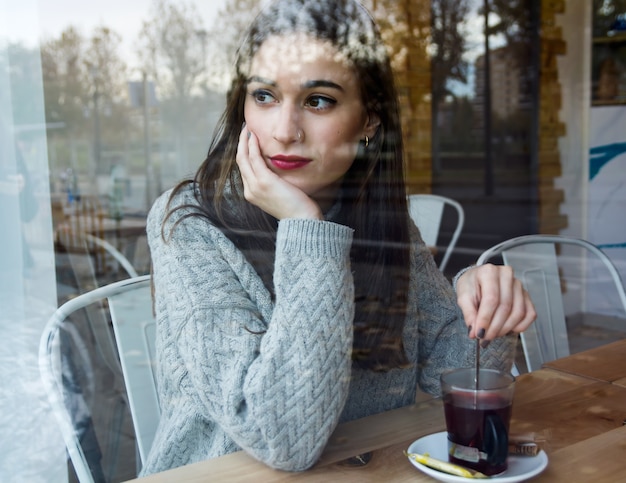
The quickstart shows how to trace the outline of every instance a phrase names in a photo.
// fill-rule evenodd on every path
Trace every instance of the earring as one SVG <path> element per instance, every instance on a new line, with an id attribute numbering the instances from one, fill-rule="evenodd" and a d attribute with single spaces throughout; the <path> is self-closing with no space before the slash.
<path id="1" fill-rule="evenodd" d="M 365 136 L 365 148 L 367 148 L 369 144 L 369 138 L 366 134 Z"/>

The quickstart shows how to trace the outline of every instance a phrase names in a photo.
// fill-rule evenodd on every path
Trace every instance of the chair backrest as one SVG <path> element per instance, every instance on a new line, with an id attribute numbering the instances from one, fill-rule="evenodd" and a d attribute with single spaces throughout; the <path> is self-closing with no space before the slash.
<path id="1" fill-rule="evenodd" d="M 155 325 L 150 292 L 150 276 L 146 275 L 113 283 L 80 295 L 61 305 L 47 322 L 41 337 L 39 351 L 39 366 L 43 384 L 60 427 L 69 454 L 80 482 L 94 482 L 91 471 L 78 437 L 80 430 L 74 427 L 73 416 L 64 401 L 64 366 L 62 362 L 60 335 L 67 318 L 77 311 L 91 305 L 108 301 L 130 407 L 140 458 L 144 462 L 152 443 L 160 415 L 153 367 L 154 355 Z"/>
<path id="2" fill-rule="evenodd" d="M 145 462 L 154 438 L 160 415 L 160 410 L 156 386 L 155 370 L 156 352 L 156 324 L 153 313 L 149 276 L 135 278 L 133 285 L 124 285 L 125 290 L 108 296 L 109 308 L 123 371 L 141 462 Z"/>
<path id="3" fill-rule="evenodd" d="M 81 236 L 88 242 L 102 248 L 118 262 L 131 278 L 139 276 L 139 275 L 132 263 L 116 248 L 112 244 L 105 240 L 87 233 L 83 233 Z"/>
<path id="4" fill-rule="evenodd" d="M 101 201 L 98 196 L 81 195 L 78 199 L 75 199 L 65 208 L 68 212 L 55 228 L 55 236 L 67 251 L 84 250 L 84 234 L 88 233 L 100 239 L 104 239 L 103 225 L 103 221 L 105 214 Z M 99 245 L 94 245 L 92 253 L 97 271 L 103 270 L 105 262 L 105 254 L 106 248 Z"/>
<path id="5" fill-rule="evenodd" d="M 69 232 L 65 231 L 61 231 L 57 233 L 58 241 L 66 252 L 71 264 L 77 273 L 77 275 L 86 271 L 93 275 L 94 279 L 97 272 L 106 272 L 107 255 L 112 258 L 122 267 L 129 277 L 135 277 L 139 275 L 132 263 L 115 247 L 110 243 L 103 239 L 85 232 L 79 233 L 72 233 L 71 240 L 67 236 Z M 88 263 L 91 265 L 89 270 L 78 268 Z M 71 241 L 72 246 L 65 245 Z M 80 286 L 80 280 L 78 282 Z"/>
<path id="6" fill-rule="evenodd" d="M 66 252 L 66 256 L 70 263 L 77 289 L 79 294 L 89 292 L 101 285 L 90 253 L 93 245 L 104 251 L 114 258 L 125 271 L 117 274 L 124 279 L 138 277 L 138 274 L 131 262 L 111 244 L 105 240 L 86 233 L 76 233 L 74 237 L 75 247 L 82 248 Z M 107 315 L 98 304 L 90 304 L 85 307 L 87 318 L 96 339 L 96 348 L 105 364 L 113 374 L 122 374 L 117 352 L 115 348 L 116 343 L 113 339 L 108 324 Z"/>
<path id="7" fill-rule="evenodd" d="M 566 323 L 556 247 L 560 245 L 570 245 L 580 247 L 592 254 L 606 267 L 616 288 L 622 306 L 626 309 L 626 294 L 619 273 L 609 258 L 593 244 L 585 240 L 557 235 L 526 235 L 507 240 L 494 246 L 482 253 L 478 260 L 477 265 L 486 263 L 498 256 L 502 256 L 503 262 L 513 268 L 515 274 L 522 282 L 536 308 L 537 318 L 530 328 L 521 334 L 521 338 L 526 364 L 529 371 L 539 369 L 544 363 L 570 354 L 569 340 Z"/>
<path id="8" fill-rule="evenodd" d="M 407 196 L 409 212 L 412 219 L 419 229 L 422 237 L 424 241 L 428 246 L 440 248 L 437 244 L 440 232 L 440 228 L 445 206 L 448 205 L 455 209 L 457 213 L 457 222 L 449 243 L 439 264 L 440 271 L 444 271 L 457 242 L 464 225 L 464 210 L 460 203 L 450 198 L 439 195 L 429 194 L 413 194 Z"/>

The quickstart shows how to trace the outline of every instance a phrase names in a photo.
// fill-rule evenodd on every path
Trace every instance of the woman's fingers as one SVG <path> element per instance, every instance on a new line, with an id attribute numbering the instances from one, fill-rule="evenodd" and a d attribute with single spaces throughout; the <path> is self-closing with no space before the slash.
<path id="1" fill-rule="evenodd" d="M 477 338 L 483 338 L 494 337 L 494 333 L 497 333 L 502 323 L 502 318 L 507 309 L 505 304 L 510 303 L 510 299 L 511 295 L 506 285 L 506 275 L 501 272 L 499 267 L 493 266 L 485 266 L 477 275 L 477 280 L 480 287 L 480 296 L 477 314 L 475 324 L 475 333 Z"/>
<path id="2" fill-rule="evenodd" d="M 239 139 L 236 160 L 242 179 L 244 186 L 244 192 L 248 190 L 248 180 L 254 177 L 249 161 L 249 156 L 248 139 L 250 135 L 246 127 L 244 126 L 240 134 Z"/>
<path id="3" fill-rule="evenodd" d="M 240 134 L 236 159 L 241 174 L 244 190 L 244 196 L 246 200 L 277 219 L 294 218 L 300 218 L 323 219 L 322 214 L 318 204 L 299 188 L 283 179 L 268 167 L 262 153 L 258 138 L 245 125 Z"/>
<path id="4" fill-rule="evenodd" d="M 511 332 L 521 332 L 527 329 L 536 316 L 534 307 L 528 294 L 519 280 L 515 278 L 511 267 L 505 266 L 496 266 L 488 264 L 468 271 L 461 278 L 457 286 L 460 307 L 463 311 L 466 322 L 470 327 L 469 333 L 472 338 L 476 337 L 489 340 L 505 335 Z"/>
<path id="5" fill-rule="evenodd" d="M 271 191 L 281 180 L 266 166 L 265 161 L 262 156 L 256 136 L 244 126 L 240 135 L 236 160 L 241 174 L 244 187 L 244 197 L 249 201 L 255 204 L 262 199 L 267 198 Z"/>
<path id="6" fill-rule="evenodd" d="M 457 283 L 457 293 L 458 303 L 463 312 L 465 320 L 469 327 L 469 334 L 471 338 L 481 338 L 485 337 L 487 329 L 498 304 L 500 293 L 497 267 L 490 265 L 483 265 L 485 266 L 475 267 L 464 273 Z"/>
<path id="7" fill-rule="evenodd" d="M 496 270 L 495 279 L 488 281 L 494 285 L 491 289 L 487 290 L 487 296 L 481 301 L 477 319 L 477 326 L 485 330 L 484 338 L 490 340 L 497 337 L 501 334 L 505 334 L 504 327 L 511 317 L 513 309 L 516 305 L 515 298 L 522 294 L 514 290 L 515 280 L 513 276 L 513 270 L 509 267 L 494 267 Z"/>
<path id="8" fill-rule="evenodd" d="M 536 317 L 536 311 L 528 293 L 524 288 L 520 280 L 511 277 L 511 285 L 506 287 L 508 291 L 510 288 L 511 298 L 508 297 L 508 292 L 501 297 L 501 303 L 495 315 L 495 327 L 488 334 L 488 338 L 495 338 L 513 332 L 520 333 L 527 329 Z"/>

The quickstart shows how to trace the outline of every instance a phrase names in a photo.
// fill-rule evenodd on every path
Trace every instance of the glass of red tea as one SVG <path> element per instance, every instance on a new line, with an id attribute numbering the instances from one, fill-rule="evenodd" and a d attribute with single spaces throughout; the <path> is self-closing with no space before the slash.
<path id="1" fill-rule="evenodd" d="M 476 368 L 462 368 L 445 372 L 441 377 L 442 392 L 448 439 L 449 461 L 480 472 L 489 476 L 501 474 L 507 470 L 508 438 L 515 378 L 510 374 L 492 369 L 480 368 L 477 377 Z"/>

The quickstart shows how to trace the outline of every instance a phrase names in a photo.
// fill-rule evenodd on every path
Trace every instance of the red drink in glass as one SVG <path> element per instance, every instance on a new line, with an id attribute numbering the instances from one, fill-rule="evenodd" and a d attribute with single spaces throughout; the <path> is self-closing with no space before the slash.
<path id="1" fill-rule="evenodd" d="M 503 473 L 507 469 L 508 435 L 511 411 L 514 377 L 504 373 L 482 369 L 480 373 L 480 386 L 476 391 L 474 379 L 475 369 L 460 369 L 442 375 L 442 389 L 448 439 L 449 461 L 475 470 L 490 476 Z"/>

